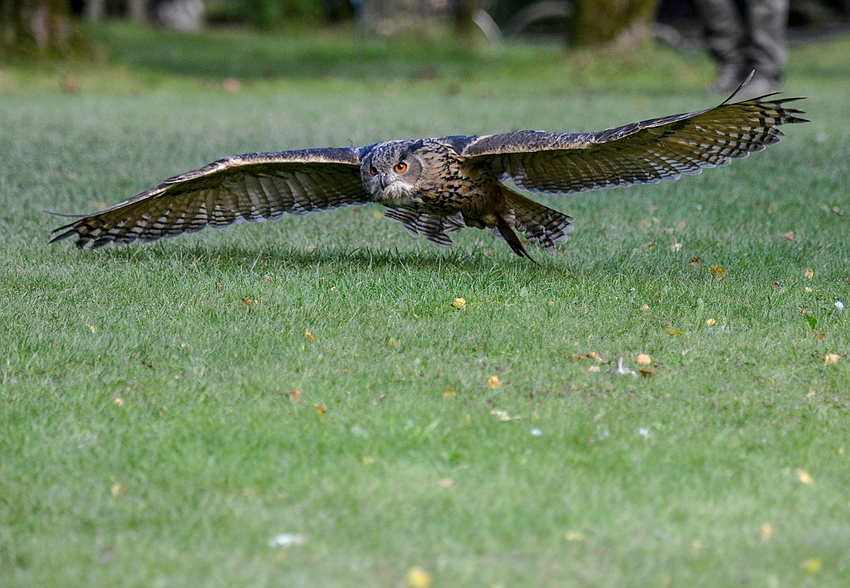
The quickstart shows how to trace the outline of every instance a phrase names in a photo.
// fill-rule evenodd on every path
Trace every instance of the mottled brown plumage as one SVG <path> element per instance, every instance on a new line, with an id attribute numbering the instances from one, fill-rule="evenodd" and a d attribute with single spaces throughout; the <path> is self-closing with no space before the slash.
<path id="1" fill-rule="evenodd" d="M 725 165 L 781 140 L 780 125 L 807 121 L 796 116 L 803 111 L 784 106 L 795 99 L 774 99 L 769 95 L 736 103 L 731 98 L 713 109 L 649 120 L 593 133 L 556 133 L 524 131 L 478 137 L 462 136 L 383 142 L 360 148 L 333 148 L 251 154 L 224 158 L 203 168 L 168 179 L 160 185 L 119 204 L 56 229 L 53 242 L 76 235 L 78 247 L 148 241 L 199 230 L 209 225 L 217 228 L 244 221 L 276 220 L 285 213 L 296 214 L 375 202 L 387 206 L 386 217 L 399 222 L 413 235 L 422 235 L 431 243 L 444 247 L 453 244 L 448 234 L 466 226 L 493 229 L 519 255 L 530 258 L 514 229 L 547 251 L 568 238 L 573 218 L 528 199 L 504 182 L 532 192 L 565 193 L 678 179 L 682 174 L 699 174 L 703 168 Z"/>

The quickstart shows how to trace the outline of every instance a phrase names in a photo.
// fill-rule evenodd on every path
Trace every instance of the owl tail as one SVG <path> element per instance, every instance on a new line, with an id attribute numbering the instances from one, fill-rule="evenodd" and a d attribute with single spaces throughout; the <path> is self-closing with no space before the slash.
<path id="1" fill-rule="evenodd" d="M 513 228 L 523 233 L 528 241 L 537 244 L 546 251 L 553 251 L 556 243 L 566 242 L 568 235 L 573 229 L 573 218 L 534 201 L 504 186 L 502 192 L 509 210 L 506 219 Z"/>

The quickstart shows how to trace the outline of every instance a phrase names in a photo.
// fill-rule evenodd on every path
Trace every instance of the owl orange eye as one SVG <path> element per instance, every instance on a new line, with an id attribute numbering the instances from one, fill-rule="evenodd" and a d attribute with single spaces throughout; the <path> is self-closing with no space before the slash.
<path id="1" fill-rule="evenodd" d="M 404 162 L 398 162 L 394 167 L 394 171 L 397 173 L 403 173 L 405 172 L 407 168 L 407 164 Z"/>
<path id="2" fill-rule="evenodd" d="M 373 166 L 369 168 L 369 173 L 373 176 L 377 175 L 378 173 L 377 169 Z"/>

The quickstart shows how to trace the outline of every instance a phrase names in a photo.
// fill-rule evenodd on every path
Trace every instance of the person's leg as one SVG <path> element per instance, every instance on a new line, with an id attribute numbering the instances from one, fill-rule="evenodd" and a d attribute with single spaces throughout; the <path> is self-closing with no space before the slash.
<path id="1" fill-rule="evenodd" d="M 749 33 L 749 42 L 747 48 L 747 60 L 756 73 L 750 85 L 755 87 L 751 90 L 759 94 L 775 91 L 779 88 L 788 53 L 787 44 L 787 29 L 789 0 L 747 0 L 747 29 Z"/>
<path id="2" fill-rule="evenodd" d="M 735 90 L 749 72 L 747 47 L 748 37 L 744 20 L 738 9 L 734 0 L 695 0 L 694 3 L 700 15 L 705 28 L 706 38 L 709 50 L 718 62 L 717 78 L 707 91 L 714 94 L 728 94 Z"/>

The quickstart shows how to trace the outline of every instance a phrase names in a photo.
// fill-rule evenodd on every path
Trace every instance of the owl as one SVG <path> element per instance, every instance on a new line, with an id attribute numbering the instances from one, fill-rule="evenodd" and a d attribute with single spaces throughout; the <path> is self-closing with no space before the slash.
<path id="1" fill-rule="evenodd" d="M 298 215 L 341 207 L 378 203 L 386 207 L 384 217 L 401 223 L 408 232 L 442 248 L 453 245 L 449 234 L 467 227 L 493 230 L 518 255 L 532 260 L 523 243 L 533 243 L 547 252 L 566 240 L 573 227 L 573 217 L 538 203 L 519 191 L 560 194 L 679 179 L 682 174 L 699 174 L 703 168 L 722 166 L 780 141 L 779 125 L 808 122 L 797 116 L 804 111 L 784 106 L 798 98 L 778 99 L 772 94 L 733 103 L 735 94 L 715 108 L 643 121 L 597 132 L 567 133 L 528 130 L 481 136 L 462 136 L 388 141 L 357 148 L 325 148 L 247 154 L 223 158 L 198 170 L 178 175 L 128 200 L 91 215 L 73 216 L 74 221 L 55 230 L 52 242 L 75 236 L 77 247 L 144 242 L 201 230 L 208 225 L 217 228 L 246 221 L 276 220 L 286 213 Z"/>

